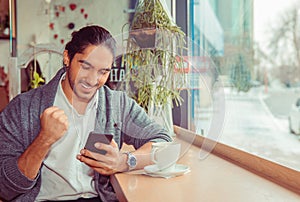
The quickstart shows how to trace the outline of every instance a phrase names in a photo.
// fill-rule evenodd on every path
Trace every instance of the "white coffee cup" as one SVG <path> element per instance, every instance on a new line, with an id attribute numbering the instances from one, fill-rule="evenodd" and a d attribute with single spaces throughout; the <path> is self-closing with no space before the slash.
<path id="1" fill-rule="evenodd" d="M 152 144 L 151 158 L 152 162 L 154 162 L 159 170 L 170 171 L 172 171 L 175 167 L 176 163 L 178 160 L 180 156 L 181 147 L 180 143 L 176 142 L 158 142 Z"/>

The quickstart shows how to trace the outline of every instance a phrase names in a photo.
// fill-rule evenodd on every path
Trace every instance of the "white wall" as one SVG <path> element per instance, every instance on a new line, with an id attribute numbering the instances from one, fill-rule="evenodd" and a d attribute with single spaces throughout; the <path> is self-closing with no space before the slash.
<path id="1" fill-rule="evenodd" d="M 55 42 L 59 45 L 64 46 L 66 42 L 70 39 L 70 34 L 74 31 L 87 24 L 98 24 L 105 27 L 114 35 L 120 34 L 122 26 L 127 22 L 128 14 L 124 13 L 122 10 L 128 8 L 128 0 L 91 0 L 87 1 L 77 0 L 70 1 L 62 0 L 52 0 L 49 6 L 44 0 L 17 0 L 17 18 L 18 22 L 17 25 L 18 35 L 17 33 L 18 41 L 18 55 L 20 55 L 24 49 L 28 48 L 31 41 L 35 38 L 37 43 L 44 43 Z M 59 17 L 55 17 L 55 6 L 65 6 L 65 12 L 59 12 Z M 74 22 L 75 26 L 74 30 L 70 30 L 66 27 L 69 22 Z M 78 6 L 75 10 L 71 11 L 69 7 L 70 2 L 74 3 Z M 49 23 L 54 23 L 54 30 L 49 29 Z M 59 39 L 65 39 L 65 43 L 61 44 Z M 54 40 L 54 34 L 58 34 L 58 38 Z M 84 19 L 84 14 L 88 14 L 88 18 Z M 84 13 L 79 12 L 83 7 Z"/>
<path id="2" fill-rule="evenodd" d="M 29 43 L 34 41 L 35 39 L 37 43 L 49 43 L 48 16 L 44 14 L 43 4 L 46 4 L 44 0 L 27 0 L 25 1 L 21 0 L 17 0 L 16 8 L 17 10 L 17 55 L 19 55 L 25 50 L 30 47 Z"/>
<path id="3" fill-rule="evenodd" d="M 123 12 L 123 10 L 128 8 L 129 0 L 87 0 L 89 1 L 75 0 L 70 1 L 64 0 L 25 0 L 17 0 L 17 47 L 18 65 L 22 65 L 27 63 L 22 60 L 25 50 L 27 54 L 28 49 L 32 48 L 32 44 L 43 44 L 48 43 L 56 45 L 59 52 L 63 52 L 65 44 L 70 40 L 72 32 L 86 25 L 93 24 L 97 24 L 106 28 L 115 36 L 119 38 L 122 31 L 122 27 L 128 20 L 129 15 Z M 62 67 L 62 58 L 56 54 L 54 56 L 47 53 L 38 55 L 37 59 L 41 67 L 43 73 L 46 78 L 46 82 L 50 80 L 55 74 L 58 69 Z M 75 24 L 75 29 L 70 29 L 66 26 L 71 22 Z M 75 4 L 76 7 L 73 11 L 70 7 L 70 4 Z M 53 23 L 54 30 L 49 27 L 50 23 Z M 85 15 L 89 16 L 86 18 L 83 16 Z M 57 34 L 57 38 L 53 37 Z M 64 42 L 60 43 L 62 39 Z M 30 60 L 24 60 L 28 62 Z M 24 86 L 23 82 L 22 89 Z"/>
<path id="4" fill-rule="evenodd" d="M 8 59 L 10 54 L 9 51 L 9 40 L 7 39 L 0 39 L 0 66 L 4 66 L 5 72 L 7 72 Z M 7 0 L 0 0 L 0 17 L 2 22 L 5 18 L 5 14 L 6 16 L 9 12 L 9 1 Z"/>
<path id="5" fill-rule="evenodd" d="M 35 41 L 37 43 L 49 43 L 55 41 L 52 36 L 56 33 L 59 33 L 59 35 L 66 39 L 65 42 L 69 39 L 72 30 L 67 29 L 66 26 L 69 22 L 74 22 L 76 26 L 75 30 L 86 24 L 98 24 L 106 28 L 115 36 L 120 36 L 122 27 L 128 20 L 128 14 L 122 11 L 127 8 L 130 0 L 87 0 L 89 1 L 75 0 L 70 1 L 62 0 L 52 0 L 50 4 L 47 4 L 45 0 L 17 0 L 17 55 L 19 56 L 26 50 L 31 47 L 30 43 Z M 7 71 L 8 60 L 10 55 L 9 50 L 9 40 L 0 40 L 0 65 L 5 67 Z M 66 7 L 65 13 L 62 13 L 60 17 L 55 20 L 55 12 L 54 5 L 61 5 Z M 52 22 L 55 21 L 58 29 L 53 31 L 49 29 L 49 22 Z M 76 3 L 77 7 L 74 11 L 70 11 L 69 6 L 70 3 Z M 85 9 L 84 13 L 88 14 L 88 18 L 84 19 L 80 11 L 81 7 Z M 63 50 L 65 43 L 61 44 L 60 40 L 56 40 L 57 45 L 61 46 Z M 6 6 L 6 1 L 1 2 L 1 9 L 4 2 Z"/>

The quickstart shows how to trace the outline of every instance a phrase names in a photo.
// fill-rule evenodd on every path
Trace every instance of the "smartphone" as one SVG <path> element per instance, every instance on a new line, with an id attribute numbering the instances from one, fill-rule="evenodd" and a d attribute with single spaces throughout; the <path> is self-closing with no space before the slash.
<path id="1" fill-rule="evenodd" d="M 110 144 L 112 140 L 113 136 L 112 134 L 103 134 L 95 131 L 91 131 L 89 134 L 87 141 L 84 147 L 90 151 L 98 153 L 105 155 L 108 152 L 105 150 L 100 150 L 96 148 L 95 147 L 94 145 L 96 142 L 100 142 L 106 144 Z"/>

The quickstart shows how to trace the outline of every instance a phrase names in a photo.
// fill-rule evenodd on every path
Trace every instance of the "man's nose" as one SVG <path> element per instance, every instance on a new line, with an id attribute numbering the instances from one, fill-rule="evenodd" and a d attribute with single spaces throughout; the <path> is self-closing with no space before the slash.
<path id="1" fill-rule="evenodd" d="M 100 80 L 100 76 L 98 75 L 96 71 L 91 71 L 88 76 L 88 80 L 91 86 L 92 85 L 93 86 L 98 84 L 99 80 Z"/>

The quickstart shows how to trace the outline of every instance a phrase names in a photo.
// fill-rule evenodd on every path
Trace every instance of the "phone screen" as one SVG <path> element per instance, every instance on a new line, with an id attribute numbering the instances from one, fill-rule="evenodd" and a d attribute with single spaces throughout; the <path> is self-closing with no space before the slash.
<path id="1" fill-rule="evenodd" d="M 100 142 L 106 144 L 110 144 L 111 140 L 112 142 L 113 135 L 111 134 L 104 134 L 97 132 L 93 131 L 89 133 L 89 136 L 86 143 L 85 148 L 92 152 L 94 152 L 99 153 L 104 155 L 108 152 L 105 150 L 100 150 L 96 148 L 95 148 L 94 144 L 97 142 Z"/>

